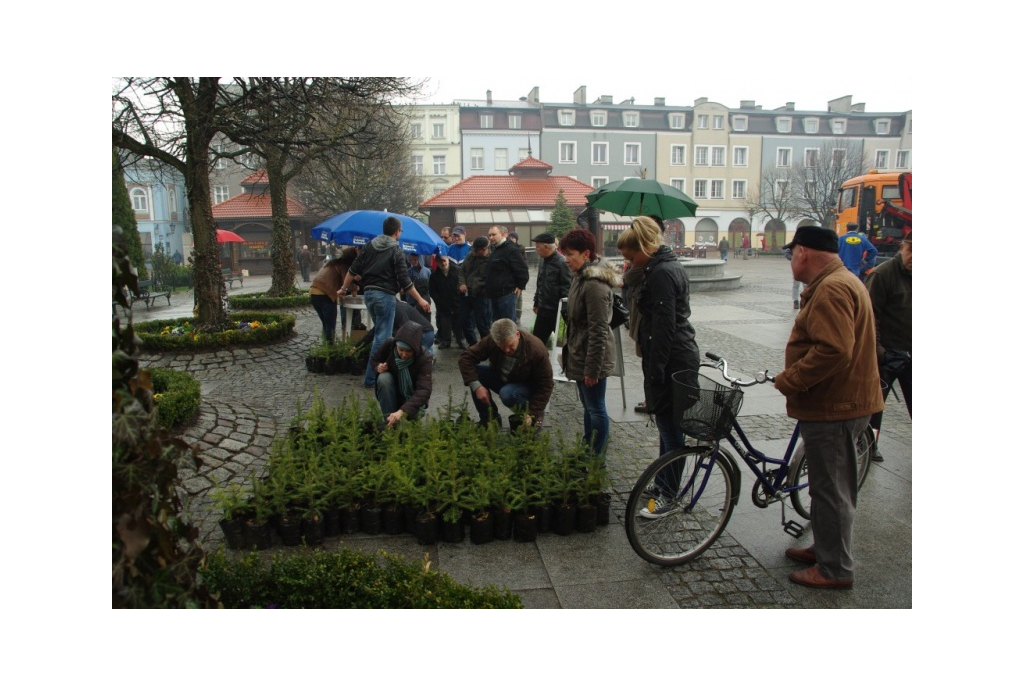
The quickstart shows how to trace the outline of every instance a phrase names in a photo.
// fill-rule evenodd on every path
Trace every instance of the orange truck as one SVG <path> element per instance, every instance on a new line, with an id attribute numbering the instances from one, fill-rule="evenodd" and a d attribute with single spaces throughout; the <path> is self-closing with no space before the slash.
<path id="1" fill-rule="evenodd" d="M 899 243 L 912 229 L 912 173 L 880 173 L 871 169 L 867 174 L 849 179 L 842 184 L 837 209 L 836 232 L 841 235 L 846 232 L 846 225 L 852 221 L 857 223 L 861 232 L 868 236 L 879 252 L 879 257 L 884 259 L 892 256 L 899 248 Z"/>

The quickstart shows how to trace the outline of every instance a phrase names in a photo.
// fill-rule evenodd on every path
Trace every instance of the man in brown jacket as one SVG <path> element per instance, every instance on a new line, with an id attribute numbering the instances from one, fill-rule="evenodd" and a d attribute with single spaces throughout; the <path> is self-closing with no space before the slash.
<path id="1" fill-rule="evenodd" d="M 856 437 L 866 429 L 869 417 L 883 406 L 875 349 L 875 324 L 870 298 L 862 282 L 845 268 L 838 256 L 838 235 L 833 231 L 815 226 L 799 227 L 792 242 L 784 247 L 791 249 L 793 278 L 807 285 L 785 352 L 785 370 L 775 377 L 775 387 L 787 397 L 787 414 L 799 421 L 807 457 L 809 489 L 814 493 L 810 519 L 815 543 L 809 548 L 790 548 L 786 552 L 787 557 L 813 566 L 789 574 L 790 581 L 813 588 L 846 588 L 853 585 L 853 527 L 857 493 Z"/>
<path id="2" fill-rule="evenodd" d="M 547 348 L 537 337 L 518 329 L 514 321 L 505 318 L 494 321 L 490 328 L 490 334 L 464 351 L 459 358 L 459 367 L 464 384 L 469 386 L 474 404 L 480 415 L 480 424 L 485 425 L 494 417 L 501 426 L 501 420 L 491 396 L 491 391 L 497 391 L 504 406 L 512 409 L 527 408 L 523 421 L 528 425 L 541 426 L 545 409 L 554 387 L 552 368 Z M 510 428 L 515 429 L 516 423 L 510 417 Z"/>

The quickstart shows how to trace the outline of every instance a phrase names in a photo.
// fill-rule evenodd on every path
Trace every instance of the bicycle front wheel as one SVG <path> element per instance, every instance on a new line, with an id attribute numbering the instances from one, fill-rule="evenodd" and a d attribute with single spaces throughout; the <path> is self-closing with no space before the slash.
<path id="1" fill-rule="evenodd" d="M 859 434 L 855 442 L 857 471 L 858 475 L 857 484 L 858 492 L 865 481 L 871 464 L 870 453 L 874 440 L 874 430 L 869 426 Z M 792 461 L 795 477 L 790 479 L 790 485 L 801 485 L 807 483 L 807 470 L 806 455 L 802 439 L 794 451 Z M 810 515 L 812 495 L 808 486 L 792 492 L 791 501 L 794 508 L 800 516 L 810 521 Z"/>
<path id="2" fill-rule="evenodd" d="M 629 542 L 638 555 L 650 563 L 665 566 L 681 564 L 702 554 L 721 534 L 729 521 L 735 502 L 733 483 L 725 461 L 728 457 L 711 447 L 685 447 L 661 456 L 645 470 L 635 485 L 627 503 L 626 516 L 626 531 Z"/>

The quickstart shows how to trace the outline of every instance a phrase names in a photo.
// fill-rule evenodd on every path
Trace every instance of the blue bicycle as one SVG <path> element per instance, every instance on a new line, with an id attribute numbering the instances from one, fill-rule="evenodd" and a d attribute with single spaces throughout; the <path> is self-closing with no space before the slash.
<path id="1" fill-rule="evenodd" d="M 810 519 L 811 493 L 807 486 L 807 465 L 798 421 L 782 459 L 769 457 L 751 445 L 737 419 L 743 398 L 742 387 L 775 380 L 766 370 L 749 381 L 729 376 L 727 360 L 711 353 L 706 354 L 714 363 L 704 363 L 700 367 L 717 369 L 731 385 L 725 386 L 702 374 L 696 376 L 698 388 L 686 383 L 684 373 L 673 375 L 675 418 L 681 429 L 699 442 L 662 455 L 643 472 L 632 490 L 626 508 L 626 533 L 632 547 L 644 560 L 666 566 L 681 564 L 697 557 L 710 547 L 725 529 L 739 496 L 741 476 L 736 457 L 720 441 L 727 441 L 755 476 L 751 496 L 755 505 L 763 509 L 775 502 L 782 503 L 782 526 L 788 534 L 798 538 L 804 531 L 804 525 L 786 518 L 785 501 L 789 500 L 799 515 Z M 870 454 L 875 434 L 869 426 L 856 440 L 858 489 L 865 480 L 871 463 Z"/>

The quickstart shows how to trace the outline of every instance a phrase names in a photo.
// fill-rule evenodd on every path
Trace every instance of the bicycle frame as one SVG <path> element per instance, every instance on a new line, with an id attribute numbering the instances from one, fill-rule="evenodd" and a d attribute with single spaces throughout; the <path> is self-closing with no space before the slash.
<path id="1" fill-rule="evenodd" d="M 731 430 L 725 437 L 726 441 L 731 445 L 739 456 L 764 487 L 766 492 L 773 497 L 777 497 L 781 494 L 788 494 L 796 490 L 807 487 L 807 483 L 793 487 L 782 487 L 786 481 L 793 454 L 800 436 L 800 426 L 799 421 L 795 426 L 785 453 L 781 459 L 768 456 L 752 445 L 739 424 L 738 419 L 734 418 L 732 422 Z M 770 465 L 775 465 L 779 467 L 773 471 L 766 469 Z M 774 479 L 769 480 L 768 475 L 774 473 Z M 717 444 L 715 450 L 719 450 Z"/>

